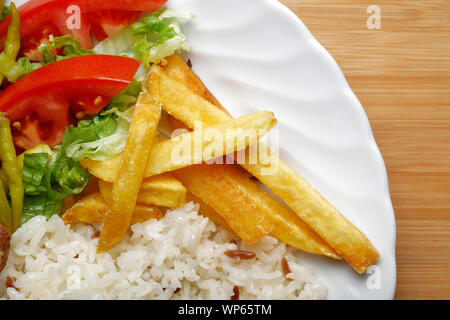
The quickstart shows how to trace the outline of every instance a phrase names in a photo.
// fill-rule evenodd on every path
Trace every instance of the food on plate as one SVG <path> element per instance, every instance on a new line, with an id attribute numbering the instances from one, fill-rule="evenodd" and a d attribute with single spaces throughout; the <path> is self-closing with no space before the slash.
<path id="1" fill-rule="evenodd" d="M 202 164 L 189 167 L 175 171 L 175 175 L 187 188 L 191 193 L 214 209 L 240 238 L 251 244 L 261 239 L 261 230 L 265 230 L 269 234 L 294 247 L 307 252 L 339 258 L 338 254 L 312 230 L 287 208 L 260 189 L 258 185 L 232 166 L 215 164 L 211 165 Z M 262 228 L 262 221 L 271 228 Z"/>
<path id="2" fill-rule="evenodd" d="M 74 119 L 71 119 L 70 114 L 78 115 L 96 113 L 106 106 L 112 97 L 121 93 L 131 82 L 139 66 L 139 61 L 130 58 L 104 55 L 84 55 L 70 58 L 48 64 L 24 76 L 12 85 L 8 86 L 0 95 L 0 111 L 6 113 L 11 122 L 16 124 L 13 132 L 16 148 L 26 150 L 43 143 L 53 147 L 61 143 L 67 126 L 74 123 Z"/>
<path id="3" fill-rule="evenodd" d="M 251 247 L 239 242 L 237 237 L 197 213 L 198 206 L 188 202 L 185 207 L 168 211 L 161 220 L 152 219 L 141 224 L 132 225 L 129 234 L 122 243 L 109 254 L 95 254 L 98 238 L 90 238 L 101 229 L 98 224 L 77 224 L 72 227 L 65 225 L 59 216 L 55 215 L 47 220 L 42 216 L 35 217 L 12 235 L 10 258 L 0 278 L 0 287 L 6 280 L 9 274 L 18 290 L 11 288 L 5 289 L 7 297 L 18 299 L 28 298 L 33 299 L 220 299 L 229 300 L 233 293 L 233 286 L 240 286 L 240 299 L 325 299 L 328 288 L 314 276 L 313 270 L 300 264 L 297 251 L 271 237 L 267 237 Z M 225 256 L 224 251 L 238 249 L 254 253 L 256 257 L 250 260 L 242 260 Z M 282 273 L 281 258 L 286 257 L 292 272 L 290 276 L 294 281 L 287 281 Z M 55 246 L 47 247 L 46 242 L 54 243 Z M 60 257 L 56 261 L 51 257 Z M 50 276 L 54 281 L 48 281 Z"/>
<path id="4" fill-rule="evenodd" d="M 377 251 L 364 234 L 360 231 L 350 222 L 320 194 L 305 181 L 303 177 L 272 153 L 264 144 L 260 143 L 257 147 L 265 149 L 263 154 L 267 154 L 270 160 L 267 165 L 246 163 L 241 165 L 283 200 L 305 222 L 321 237 L 359 273 L 364 273 L 368 267 L 376 261 L 379 255 Z M 230 120 L 231 116 L 200 96 L 193 93 L 188 87 L 165 74 L 162 67 L 158 65 L 153 65 L 150 72 L 149 83 L 149 92 L 162 102 L 166 111 L 192 129 L 195 121 L 201 119 L 206 125 L 212 125 Z M 277 168 L 271 168 L 275 163 Z"/>
<path id="5" fill-rule="evenodd" d="M 113 36 L 119 31 L 133 22 L 139 19 L 141 12 L 152 12 L 160 8 L 167 0 L 145 0 L 133 1 L 113 0 L 98 2 L 100 1 L 66 0 L 30 0 L 18 8 L 20 16 L 21 24 L 20 32 L 22 41 L 21 42 L 23 54 L 31 59 L 42 57 L 39 50 L 39 44 L 48 42 L 48 36 L 52 34 L 55 36 L 70 35 L 76 38 L 81 47 L 85 49 L 91 49 L 93 46 L 91 31 L 99 42 L 107 37 Z M 80 25 L 72 28 L 68 28 L 68 11 L 73 13 L 73 9 L 69 11 L 69 6 L 77 6 L 82 13 L 84 18 L 79 20 Z M 0 50 L 1 48 L 11 20 L 9 14 L 0 24 Z"/>
<path id="6" fill-rule="evenodd" d="M 272 112 L 263 111 L 219 124 L 211 126 L 180 135 L 169 140 L 162 141 L 155 143 L 151 149 L 148 162 L 145 171 L 144 176 L 149 177 L 213 159 L 238 150 L 243 150 L 248 146 L 253 144 L 267 132 L 277 123 Z M 83 166 L 89 170 L 91 174 L 96 175 L 99 179 L 110 182 L 115 181 L 117 177 L 118 167 L 120 163 L 119 159 L 106 161 L 103 165 L 97 161 L 88 159 L 81 161 Z M 197 141 L 201 143 L 197 149 L 196 145 Z"/>
<path id="7" fill-rule="evenodd" d="M 271 235 L 288 244 L 300 250 L 308 252 L 328 256 L 337 259 L 341 259 L 340 255 L 324 241 L 286 206 L 284 206 L 258 187 L 255 182 L 250 179 L 249 175 L 237 168 L 232 168 L 216 167 L 215 171 L 209 170 L 204 166 L 188 167 L 181 171 L 188 172 L 191 170 L 195 170 L 199 171 L 196 176 L 191 175 L 194 185 L 202 180 L 207 181 L 204 185 L 208 185 L 214 190 L 230 190 L 234 193 L 236 188 L 243 191 L 252 196 L 253 200 L 259 204 L 259 210 L 265 210 L 267 215 L 271 218 L 274 225 Z M 223 110 L 226 110 L 209 91 L 203 83 L 192 71 L 183 59 L 178 56 L 174 55 L 167 58 L 168 63 L 164 67 L 164 71 L 178 81 L 184 84 L 193 92 L 195 92 Z M 206 203 L 202 204 L 203 200 L 191 194 L 196 203 L 201 204 L 199 212 L 207 216 L 212 220 L 223 227 L 231 230 L 226 221 L 210 206 Z M 170 121 L 173 128 L 186 128 L 177 118 L 170 117 Z M 214 195 L 214 192 L 204 194 L 210 202 L 215 200 L 209 195 Z M 240 181 L 240 183 L 233 184 L 224 181 L 228 179 L 230 181 Z M 221 179 L 216 178 L 221 175 L 226 178 Z M 219 206 L 222 200 L 217 198 Z M 185 181 L 186 186 L 189 188 L 189 183 Z"/>
<path id="8" fill-rule="evenodd" d="M 0 0 L 0 198 L 0 298 L 13 299 L 135 298 L 176 299 L 321 299 L 326 297 L 326 288 L 309 269 L 298 264 L 299 252 L 305 252 L 338 260 L 344 259 L 361 274 L 379 255 L 368 239 L 298 174 L 259 141 L 278 123 L 273 112 L 264 111 L 233 118 L 208 89 L 182 57 L 191 48 L 181 26 L 194 18 L 193 14 L 181 14 L 162 7 L 166 0 L 108 1 L 31 0 L 17 8 Z M 82 20 L 72 16 L 79 8 Z M 68 27 L 69 23 L 80 23 L 77 28 Z"/>

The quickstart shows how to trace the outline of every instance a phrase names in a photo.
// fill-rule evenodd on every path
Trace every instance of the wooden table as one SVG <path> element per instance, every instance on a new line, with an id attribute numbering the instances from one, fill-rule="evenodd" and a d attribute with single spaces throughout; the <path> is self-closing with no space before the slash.
<path id="1" fill-rule="evenodd" d="M 370 120 L 376 140 L 384 157 L 389 175 L 391 195 L 397 219 L 397 254 L 398 280 L 396 299 L 450 299 L 450 0 L 392 0 L 386 1 L 342 0 L 280 0 L 299 16 L 319 42 L 332 54 L 343 70 L 350 85 L 362 103 Z M 382 28 L 369 30 L 366 22 L 369 16 L 366 10 L 371 5 L 379 5 Z"/>

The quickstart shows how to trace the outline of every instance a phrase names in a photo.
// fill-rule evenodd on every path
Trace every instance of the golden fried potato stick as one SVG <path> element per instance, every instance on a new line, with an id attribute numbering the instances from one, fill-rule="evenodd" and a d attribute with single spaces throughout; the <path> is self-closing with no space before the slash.
<path id="1" fill-rule="evenodd" d="M 145 177 L 148 177 L 168 172 L 204 161 L 207 161 L 224 155 L 228 152 L 227 147 L 232 146 L 232 152 L 239 150 L 245 150 L 249 145 L 256 144 L 258 140 L 274 127 L 276 122 L 272 112 L 264 111 L 245 116 L 229 121 L 206 127 L 200 131 L 195 130 L 170 139 L 155 144 L 150 154 L 148 163 L 145 172 Z M 239 139 L 239 137 L 248 133 L 245 139 Z M 201 145 L 195 146 L 199 140 Z M 181 150 L 178 158 L 177 150 Z"/>
<path id="2" fill-rule="evenodd" d="M 259 147 L 264 148 L 271 160 L 269 164 L 277 163 L 276 171 L 273 167 L 259 164 L 249 165 L 242 165 L 246 170 L 257 178 L 284 201 L 296 214 L 314 230 L 350 264 L 358 273 L 364 273 L 378 258 L 379 254 L 365 235 L 350 222 L 306 181 L 303 177 L 272 153 L 264 144 L 260 143 Z M 156 65 L 152 67 L 149 79 L 149 92 L 159 99 L 163 104 L 166 111 L 191 128 L 195 121 L 201 120 L 205 123 L 211 125 L 229 120 L 231 116 L 205 99 L 195 94 L 184 84 L 167 76 L 161 67 Z M 271 171 L 273 174 L 264 174 Z"/>
<path id="3" fill-rule="evenodd" d="M 230 232 L 235 233 L 222 216 L 210 206 L 205 202 L 201 199 L 197 197 L 190 192 L 188 192 L 186 196 L 186 200 L 187 202 L 191 202 L 191 201 L 199 205 L 200 207 L 198 212 L 202 215 L 209 218 L 212 221 L 216 224 L 221 226 L 226 229 Z"/>
<path id="4" fill-rule="evenodd" d="M 202 97 L 209 102 L 219 108 L 223 111 L 229 114 L 228 112 L 207 88 L 203 83 L 201 79 L 194 73 L 184 60 L 183 58 L 177 55 L 173 55 L 166 58 L 167 64 L 163 66 L 161 66 L 169 77 L 178 81 L 182 83 L 187 87 L 194 93 Z"/>
<path id="5" fill-rule="evenodd" d="M 141 188 L 138 195 L 137 204 L 151 204 L 164 207 L 175 208 L 184 206 L 186 195 L 186 188 L 175 178 L 167 174 L 163 174 L 144 179 L 141 185 Z M 112 193 L 113 183 L 106 182 L 99 180 L 100 191 L 105 199 L 107 194 Z"/>
<path id="6" fill-rule="evenodd" d="M 270 235 L 300 250 L 315 254 L 324 255 L 336 259 L 342 259 L 336 252 L 290 209 L 280 203 L 260 188 L 245 171 L 234 165 L 224 169 L 220 166 L 215 167 L 216 170 L 208 170 L 202 166 L 197 168 L 191 167 L 184 168 L 184 172 L 192 173 L 191 179 L 206 181 L 210 192 L 214 193 L 220 190 L 232 189 L 241 190 L 250 197 L 251 201 L 241 201 L 242 206 L 257 204 L 256 211 L 265 213 L 267 217 L 271 220 L 274 226 Z M 216 223 L 235 233 L 225 219 L 213 208 L 201 199 L 188 192 L 189 201 L 193 201 L 200 204 L 200 213 L 208 217 Z M 186 128 L 182 123 L 173 117 L 169 116 L 171 125 L 173 129 Z M 213 202 L 218 198 L 210 197 L 206 194 L 205 200 Z M 192 181 L 185 180 L 186 186 L 192 187 Z"/>
<path id="7" fill-rule="evenodd" d="M 252 195 L 247 192 L 247 188 L 240 188 L 242 181 L 236 181 L 232 179 L 236 177 L 226 173 L 233 168 L 231 166 L 214 164 L 213 165 L 201 164 L 181 169 L 174 172 L 174 174 L 187 188 L 192 194 L 201 199 L 223 217 L 223 218 L 235 233 L 248 244 L 253 244 L 260 240 L 267 235 L 273 230 L 273 223 L 259 207 L 257 202 L 253 199 Z"/>
<path id="8" fill-rule="evenodd" d="M 137 203 L 132 216 L 131 223 L 129 224 L 141 223 L 153 218 L 160 219 L 164 216 L 159 208 L 159 207 L 153 204 L 147 204 Z M 113 196 L 113 184 L 112 184 L 99 180 L 98 185 L 103 200 L 108 203 L 112 202 Z"/>
<path id="9" fill-rule="evenodd" d="M 144 173 L 155 136 L 162 109 L 160 103 L 150 95 L 145 93 L 141 93 L 136 104 L 119 170 L 117 179 L 114 183 L 112 193 L 112 201 L 106 216 L 100 236 L 97 251 L 99 253 L 105 252 L 111 249 L 120 243 L 124 238 L 129 227 L 136 204 L 141 184 L 144 178 Z"/>
<path id="10" fill-rule="evenodd" d="M 101 194 L 99 192 L 86 196 L 75 203 L 71 208 L 67 210 L 62 217 L 65 224 L 72 224 L 81 222 L 84 223 L 94 223 L 103 222 L 105 218 L 108 208 Z"/>
<path id="11" fill-rule="evenodd" d="M 96 177 L 100 180 L 107 182 L 112 183 L 116 180 L 118 172 L 122 158 L 122 154 L 111 159 L 106 160 L 102 161 L 98 161 L 89 159 L 84 159 L 80 160 L 81 165 L 88 170 L 90 174 Z"/>
<path id="12" fill-rule="evenodd" d="M 181 182 L 169 174 L 163 174 L 155 176 L 144 179 L 141 185 L 141 190 L 138 197 L 138 203 L 149 204 L 154 204 L 160 206 L 171 208 L 183 207 L 186 202 L 186 189 Z"/>
<path id="13" fill-rule="evenodd" d="M 99 192 L 86 196 L 77 202 L 69 209 L 65 213 L 62 217 L 65 224 L 86 223 L 95 223 L 104 222 L 108 209 L 103 197 Z M 147 221 L 151 219 L 160 219 L 164 216 L 161 211 L 157 206 L 151 205 L 140 205 L 136 205 L 130 224 L 131 225 Z"/>
<path id="14" fill-rule="evenodd" d="M 211 160 L 224 155 L 231 151 L 244 150 L 250 145 L 254 144 L 276 124 L 276 120 L 271 112 L 263 111 L 206 127 L 200 131 L 195 130 L 167 140 L 155 143 L 150 151 L 149 158 L 145 171 L 144 176 L 148 177 L 179 169 L 187 166 L 205 161 Z M 103 181 L 112 182 L 116 181 L 120 160 L 117 158 L 121 155 L 111 160 L 103 161 L 98 161 L 87 159 L 81 161 L 82 166 L 86 168 L 92 174 L 96 176 Z M 200 146 L 196 147 L 197 140 L 201 142 Z"/>
<path id="15" fill-rule="evenodd" d="M 257 184 L 232 165 L 213 164 L 213 165 L 202 164 L 181 169 L 174 172 L 177 178 L 187 187 L 188 191 L 212 208 L 223 220 L 218 219 L 206 206 L 204 214 L 222 226 L 229 225 L 234 232 L 246 242 L 251 244 L 260 239 L 253 234 L 263 236 L 258 232 L 261 228 L 258 222 L 268 219 L 273 227 L 268 234 L 298 249 L 315 254 L 325 255 L 337 259 L 341 257 L 293 212 L 263 191 Z M 250 243 L 249 238 L 255 240 Z M 202 207 L 200 202 L 200 212 Z"/>
<path id="16" fill-rule="evenodd" d="M 133 213 L 132 218 L 130 224 L 132 225 L 138 223 L 142 223 L 147 221 L 151 219 L 156 219 L 158 220 L 163 218 L 163 214 L 161 210 L 158 206 L 152 205 L 137 204 Z"/>

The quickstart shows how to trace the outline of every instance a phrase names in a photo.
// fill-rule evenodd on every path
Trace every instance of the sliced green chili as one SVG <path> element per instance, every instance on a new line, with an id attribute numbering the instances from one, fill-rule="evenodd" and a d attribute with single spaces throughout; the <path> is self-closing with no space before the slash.
<path id="1" fill-rule="evenodd" d="M 5 42 L 4 52 L 7 56 L 15 61 L 16 58 L 20 49 L 20 41 L 21 43 L 20 34 L 20 17 L 18 12 L 14 3 L 11 3 L 10 8 L 11 6 L 11 20 L 9 25 L 7 34 Z M 3 75 L 0 75 L 0 86 L 3 80 Z"/>
<path id="2" fill-rule="evenodd" d="M 11 234 L 12 229 L 11 218 L 11 211 L 3 183 L 0 182 L 0 223 L 1 223 L 5 224 L 8 229 L 9 233 Z"/>
<path id="3" fill-rule="evenodd" d="M 8 179 L 4 170 L 2 169 L 4 168 L 0 168 L 0 180 L 3 185 L 4 188 L 7 193 L 9 189 L 8 183 Z"/>

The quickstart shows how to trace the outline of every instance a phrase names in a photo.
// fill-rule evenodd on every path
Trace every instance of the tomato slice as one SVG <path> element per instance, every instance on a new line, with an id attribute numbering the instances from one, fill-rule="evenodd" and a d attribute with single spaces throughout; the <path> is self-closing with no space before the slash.
<path id="1" fill-rule="evenodd" d="M 108 10 L 107 10 L 103 11 L 88 13 L 88 19 L 91 23 L 91 29 L 94 34 L 97 41 L 102 41 L 108 38 L 113 36 L 132 23 L 138 20 L 142 12 L 138 11 Z"/>
<path id="2" fill-rule="evenodd" d="M 91 49 L 93 45 L 91 31 L 100 41 L 115 34 L 123 28 L 138 19 L 142 12 L 152 12 L 162 7 L 168 0 L 48 0 L 30 0 L 18 8 L 21 20 L 21 36 L 25 43 L 22 43 L 23 53 L 27 55 L 30 59 L 40 58 L 36 51 L 38 45 L 44 39 L 48 39 L 44 36 L 49 32 L 55 36 L 59 36 L 67 34 L 73 35 L 79 42 L 81 47 L 85 49 Z M 10 20 L 9 16 L 0 23 L 0 50 L 3 46 Z M 73 28 L 69 22 L 74 22 L 73 18 L 75 13 L 74 11 L 68 10 L 72 6 L 77 6 L 80 10 L 79 28 Z"/>
<path id="3" fill-rule="evenodd" d="M 21 39 L 21 55 L 25 55 L 33 61 L 42 61 L 42 54 L 39 48 L 40 44 L 45 43 L 49 43 L 49 37 L 51 34 L 55 35 L 59 33 L 53 23 L 47 22 L 34 32 Z"/>
<path id="4" fill-rule="evenodd" d="M 79 114 L 95 114 L 108 104 L 112 96 L 117 95 L 127 87 L 131 82 L 140 65 L 138 60 L 124 57 L 104 55 L 87 55 L 62 60 L 49 64 L 30 73 L 8 87 L 0 95 L 0 111 L 4 112 L 13 124 L 13 135 L 17 149 L 28 149 L 42 143 L 54 146 L 61 143 L 66 126 L 72 123 Z"/>

